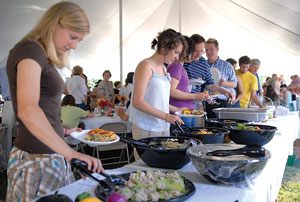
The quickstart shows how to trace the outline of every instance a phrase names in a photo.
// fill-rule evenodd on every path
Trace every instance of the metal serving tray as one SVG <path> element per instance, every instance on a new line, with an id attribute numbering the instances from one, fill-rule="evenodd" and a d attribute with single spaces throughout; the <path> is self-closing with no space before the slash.
<path id="1" fill-rule="evenodd" d="M 268 119 L 269 112 L 270 111 L 266 109 L 252 108 L 216 108 L 218 109 L 213 109 L 213 112 L 216 114 L 216 118 L 221 119 L 236 119 L 252 121 L 263 121 L 267 119 Z"/>

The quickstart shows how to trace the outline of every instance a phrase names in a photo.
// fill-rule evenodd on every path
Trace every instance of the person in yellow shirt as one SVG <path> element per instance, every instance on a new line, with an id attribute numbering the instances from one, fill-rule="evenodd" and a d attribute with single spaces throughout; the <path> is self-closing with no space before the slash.
<path id="1" fill-rule="evenodd" d="M 241 77 L 239 78 L 241 78 L 244 90 L 244 95 L 241 99 L 240 102 L 240 106 L 244 108 L 247 108 L 251 98 L 260 108 L 264 108 L 257 95 L 256 92 L 258 89 L 257 79 L 255 75 L 248 71 L 250 67 L 251 59 L 247 56 L 243 56 L 239 58 L 239 65 L 240 69 L 236 70 L 236 75 Z"/>

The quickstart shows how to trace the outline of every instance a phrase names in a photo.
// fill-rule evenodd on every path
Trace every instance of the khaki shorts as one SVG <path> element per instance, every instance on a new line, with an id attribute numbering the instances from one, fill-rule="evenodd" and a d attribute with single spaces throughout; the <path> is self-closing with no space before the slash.
<path id="1" fill-rule="evenodd" d="M 154 131 L 148 131 L 138 128 L 134 123 L 132 126 L 132 135 L 134 139 L 138 140 L 144 138 L 152 137 L 163 136 L 170 136 L 170 134 L 169 130 L 167 131 L 158 132 Z M 136 160 L 140 159 L 138 154 L 135 148 L 134 150 L 134 154 L 135 160 Z"/>

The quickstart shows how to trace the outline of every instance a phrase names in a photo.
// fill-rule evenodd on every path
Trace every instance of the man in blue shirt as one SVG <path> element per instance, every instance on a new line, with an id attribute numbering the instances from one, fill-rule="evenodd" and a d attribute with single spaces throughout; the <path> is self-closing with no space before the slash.
<path id="1" fill-rule="evenodd" d="M 3 138 L 2 145 L 3 148 L 5 152 L 5 156 L 7 160 L 8 159 L 10 151 L 12 147 L 12 137 L 16 135 L 14 135 L 16 126 L 16 122 L 15 115 L 12 104 L 10 91 L 9 86 L 9 84 L 6 72 L 6 67 L 7 57 L 1 61 L 0 64 L 0 82 L 1 94 L 2 98 L 4 101 L 2 115 L 2 123 L 6 125 L 7 127 L 6 133 Z"/>
<path id="2" fill-rule="evenodd" d="M 206 41 L 205 48 L 206 54 L 210 68 L 216 68 L 215 71 L 218 71 L 220 75 L 217 85 L 221 88 L 230 92 L 234 95 L 234 99 L 236 95 L 235 87 L 236 89 L 237 84 L 237 80 L 234 69 L 230 63 L 219 58 L 218 53 L 219 49 L 219 45 L 217 40 L 211 38 Z M 216 108 L 225 107 L 236 107 L 227 102 L 227 98 L 224 96 L 220 95 L 217 99 L 217 103 L 213 105 L 206 105 L 206 109 L 208 114 L 208 117 L 212 118 L 216 117 L 214 113 L 208 113 L 211 111 Z M 219 93 L 223 94 L 222 92 Z"/>
<path id="3" fill-rule="evenodd" d="M 219 70 L 221 74 L 221 78 L 219 83 L 216 84 L 219 85 L 219 86 L 235 94 L 235 89 L 237 85 L 237 80 L 234 69 L 230 63 L 219 58 L 218 53 L 219 49 L 219 45 L 217 40 L 211 38 L 206 41 L 205 49 L 208 60 L 208 63 L 211 69 L 213 66 Z"/>

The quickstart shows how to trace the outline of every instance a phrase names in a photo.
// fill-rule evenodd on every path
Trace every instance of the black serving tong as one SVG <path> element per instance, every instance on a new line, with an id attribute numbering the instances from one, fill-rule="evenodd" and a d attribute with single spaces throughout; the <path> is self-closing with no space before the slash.
<path id="1" fill-rule="evenodd" d="M 175 123 L 178 129 L 184 134 L 186 134 L 182 127 L 181 126 L 183 126 L 189 130 L 191 132 L 195 131 L 194 130 L 194 129 L 190 127 L 185 124 L 182 124 L 180 125 L 176 120 Z"/>
<path id="2" fill-rule="evenodd" d="M 120 137 L 120 141 L 125 142 L 125 143 L 140 147 L 147 148 L 155 149 L 160 150 L 164 150 L 166 149 L 159 144 L 160 143 L 156 144 L 149 144 L 136 140 L 132 138 L 126 137 Z"/>
<path id="3" fill-rule="evenodd" d="M 105 190 L 105 192 L 112 191 L 114 190 L 114 186 L 124 187 L 125 186 L 125 182 L 123 179 L 116 175 L 109 175 L 101 172 L 100 174 L 110 181 L 112 185 L 109 184 L 102 180 L 100 180 L 93 176 L 91 171 L 87 169 L 87 163 L 77 159 L 72 159 L 71 161 L 71 165 L 75 167 L 81 174 L 94 180 L 98 182 Z"/>
<path id="4" fill-rule="evenodd" d="M 209 152 L 207 152 L 206 156 L 222 156 L 239 155 L 245 155 L 251 157 L 264 157 L 265 155 L 265 150 L 262 146 L 254 145 L 248 145 L 244 147 L 239 149 L 229 150 L 217 150 Z"/>

